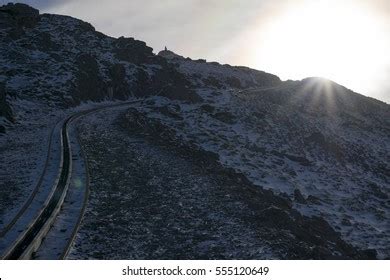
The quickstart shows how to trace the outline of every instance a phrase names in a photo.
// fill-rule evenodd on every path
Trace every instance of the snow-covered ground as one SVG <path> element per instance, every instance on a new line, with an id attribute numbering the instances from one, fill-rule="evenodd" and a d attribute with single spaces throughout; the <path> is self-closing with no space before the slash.
<path id="1" fill-rule="evenodd" d="M 156 97 L 149 100 L 148 105 L 138 108 L 149 117 L 157 120 L 176 131 L 176 134 L 189 143 L 194 143 L 205 150 L 214 152 L 219 155 L 220 162 L 245 174 L 254 183 L 260 187 L 272 190 L 276 193 L 290 198 L 295 208 L 306 215 L 323 217 L 348 241 L 360 248 L 377 250 L 381 258 L 390 257 L 390 226 L 388 218 L 390 214 L 390 188 L 388 175 L 365 168 L 358 157 L 355 161 L 347 158 L 350 151 L 361 149 L 361 154 L 368 154 L 366 161 L 379 159 L 385 165 L 389 155 L 389 135 L 379 129 L 374 132 L 361 130 L 342 128 L 342 119 L 336 116 L 330 121 L 327 116 L 307 116 L 303 114 L 289 113 L 290 108 L 265 103 L 261 97 L 261 91 L 250 93 L 241 92 L 201 90 L 197 92 L 206 100 L 205 104 L 186 104 Z M 326 138 L 347 148 L 343 161 L 339 161 L 317 146 L 312 147 L 303 141 L 320 130 Z"/>
<path id="2" fill-rule="evenodd" d="M 72 109 L 54 110 L 36 102 L 29 102 L 21 101 L 15 103 L 14 110 L 17 123 L 12 126 L 7 133 L 0 137 L 0 144 L 2 155 L 0 165 L 5 167 L 1 169 L 0 207 L 0 231 L 2 235 L 0 239 L 0 256 L 12 244 L 38 214 L 55 186 L 58 177 L 60 173 L 61 151 L 62 147 L 60 137 L 61 128 L 64 121 L 68 116 L 95 108 L 110 106 L 121 102 L 106 101 L 98 103 L 88 102 Z M 62 220 L 62 225 L 68 223 L 67 231 L 64 235 L 63 227 L 58 229 L 63 235 L 63 244 L 69 237 L 68 232 L 72 231 L 79 214 L 84 198 L 79 194 L 80 190 L 77 186 L 81 182 L 85 184 L 84 178 L 78 178 L 83 176 L 85 169 L 81 158 L 75 158 L 70 196 L 66 199 L 65 208 L 70 210 L 66 213 L 62 213 L 58 220 Z M 71 140 L 77 156 L 79 153 L 75 132 L 71 130 Z M 52 258 L 62 249 L 59 242 L 57 252 L 48 251 L 41 255 L 45 258 Z M 51 246 L 57 242 L 58 234 Z"/>
<path id="3" fill-rule="evenodd" d="M 169 129 L 158 130 L 159 119 L 154 119 L 129 121 L 128 113 L 151 105 L 153 100 L 149 99 L 139 104 L 131 106 L 130 110 L 120 108 L 98 113 L 85 118 L 80 125 L 81 139 L 88 158 L 91 182 L 91 192 L 87 210 L 69 257 L 73 259 L 205 259 L 220 258 L 224 259 L 319 258 L 366 258 L 343 242 L 335 232 L 322 219 L 305 217 L 292 210 L 286 200 L 245 182 L 240 176 L 216 163 L 210 155 L 193 149 L 185 141 L 170 134 Z M 174 137 L 169 139 L 161 138 L 163 134 Z M 151 127 L 147 127 L 147 120 L 151 120 Z M 149 131 L 155 126 L 158 131 Z"/>
<path id="4" fill-rule="evenodd" d="M 42 259 L 46 260 L 62 258 L 67 251 L 73 239 L 74 234 L 77 229 L 79 222 L 82 217 L 86 201 L 88 197 L 88 177 L 83 154 L 78 141 L 78 134 L 73 123 L 76 119 L 68 125 L 68 134 L 72 156 L 72 163 L 70 183 L 68 189 L 61 211 L 56 218 L 54 223 L 49 232 L 46 236 L 38 250 L 34 256 L 35 259 Z"/>
<path id="5" fill-rule="evenodd" d="M 50 136 L 56 124 L 61 118 L 63 113 L 53 110 L 38 103 L 23 101 L 15 103 L 14 111 L 16 112 L 17 125 L 12 126 L 5 135 L 0 136 L 0 148 L 2 156 L 0 158 L 1 171 L 0 202 L 0 229 L 3 229 L 13 218 L 29 197 L 34 189 L 41 183 L 40 180 L 45 167 L 48 151 Z M 53 138 L 52 153 L 57 155 L 59 150 L 59 135 Z"/>
<path id="6" fill-rule="evenodd" d="M 181 57 L 169 51 L 162 52 L 157 57 L 145 43 L 131 38 L 112 38 L 98 32 L 88 23 L 67 16 L 51 15 L 38 15 L 33 10 L 31 18 L 16 18 L 5 12 L 0 12 L 0 34 L 5 39 L 0 41 L 0 80 L 1 108 L 8 112 L 0 117 L 0 206 L 0 230 L 9 223 L 37 186 L 45 166 L 50 135 L 56 124 L 72 113 L 100 105 L 89 101 L 111 104 L 108 99 L 126 100 L 135 96 L 144 100 L 136 109 L 148 120 L 161 124 L 166 133 L 174 132 L 178 140 L 217 155 L 220 163 L 243 174 L 261 190 L 267 189 L 291 203 L 303 215 L 325 218 L 344 239 L 362 249 L 376 249 L 380 258 L 390 258 L 390 181 L 389 177 L 390 149 L 390 116 L 389 105 L 354 93 L 336 84 L 319 79 L 283 82 L 274 75 L 243 67 L 235 67 Z M 123 176 L 117 178 L 123 184 L 114 194 L 105 190 L 111 186 L 116 187 L 115 182 L 107 181 L 111 175 L 116 176 L 123 171 L 112 153 L 107 160 L 94 146 L 93 141 L 112 152 L 122 149 L 129 156 L 150 157 L 149 165 L 162 165 L 156 171 L 169 174 L 169 168 L 157 157 L 173 161 L 178 167 L 174 180 L 186 182 L 186 173 L 192 173 L 190 164 L 142 141 L 128 139 L 117 131 L 111 136 L 108 129 L 118 129 L 109 123 L 113 117 L 100 114 L 95 120 L 92 115 L 82 127 L 82 135 L 96 161 L 92 164 L 98 192 L 93 193 L 86 223 L 80 233 L 77 245 L 72 254 L 74 258 L 92 257 L 103 258 L 102 251 L 108 250 L 111 243 L 99 245 L 101 235 L 95 240 L 91 235 L 101 228 L 112 224 L 99 225 L 98 216 L 102 215 L 109 219 L 111 214 L 94 210 L 102 200 L 107 204 L 119 193 L 127 199 L 132 192 Z M 41 201 L 56 175 L 56 164 L 48 165 L 48 175 L 42 182 Z M 205 194 L 214 175 L 195 174 L 193 178 L 204 183 L 201 188 Z M 273 258 L 275 250 L 259 243 L 259 252 L 249 251 L 255 255 L 260 252 Z M 58 156 L 58 136 L 55 132 L 51 153 Z M 161 256 L 162 252 L 141 251 L 138 256 Z M 133 166 L 134 162 L 124 156 L 120 164 Z M 232 223 L 226 228 L 235 233 L 234 222 L 228 217 L 223 217 Z M 248 230 L 245 242 L 256 242 Z M 138 182 L 132 173 L 128 178 L 130 183 Z M 99 247 L 89 255 L 87 252 L 94 244 Z M 133 233 L 128 229 L 120 228 L 120 234 Z M 105 163 L 114 165 L 109 171 L 103 169 Z M 128 256 L 124 252 L 106 257 Z M 210 221 L 222 223 L 215 215 Z M 98 135 L 94 130 L 98 128 L 104 134 Z M 162 188 L 158 183 L 157 190 L 162 195 Z M 117 240 L 126 240 L 123 234 Z M 187 190 L 197 192 L 199 188 Z M 104 141 L 111 143 L 111 148 Z"/>
<path id="7" fill-rule="evenodd" d="M 182 259 L 215 258 L 255 258 L 268 259 L 277 257 L 267 241 L 259 239 L 256 232 L 244 225 L 242 221 L 233 216 L 229 216 L 220 208 L 224 202 L 213 194 L 218 187 L 211 175 L 202 174 L 200 170 L 189 162 L 161 148 L 149 144 L 145 139 L 135 136 L 133 137 L 114 123 L 119 111 L 124 111 L 123 108 L 92 115 L 85 118 L 80 126 L 81 138 L 90 161 L 91 193 L 85 217 L 70 255 L 70 259 L 163 259 L 178 258 Z M 225 208 L 231 207 L 245 208 L 237 201 L 231 204 L 225 204 Z"/>

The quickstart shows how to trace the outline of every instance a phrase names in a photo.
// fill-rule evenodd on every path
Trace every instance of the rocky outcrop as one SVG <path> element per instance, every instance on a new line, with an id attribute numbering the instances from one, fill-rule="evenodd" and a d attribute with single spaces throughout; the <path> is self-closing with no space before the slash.
<path id="1" fill-rule="evenodd" d="M 202 101 L 202 98 L 190 87 L 191 83 L 180 73 L 173 68 L 167 67 L 158 71 L 152 79 L 152 87 L 159 91 L 157 95 L 164 96 L 171 99 L 176 100 L 187 101 L 193 103 Z"/>
<path id="2" fill-rule="evenodd" d="M 15 121 L 14 120 L 12 110 L 10 106 L 7 101 L 7 94 L 6 92 L 4 83 L 0 83 L 0 117 L 4 117 L 11 122 Z"/>
<path id="3" fill-rule="evenodd" d="M 125 100 L 126 98 L 132 94 L 131 87 L 126 80 L 126 70 L 123 64 L 117 63 L 119 64 L 115 64 L 109 69 L 110 79 L 111 77 L 111 82 L 108 86 L 112 88 L 112 96 L 109 96 L 110 100 L 112 98 L 121 100 Z"/>
<path id="4" fill-rule="evenodd" d="M 238 78 L 234 77 L 229 77 L 226 79 L 226 83 L 233 88 L 242 88 L 242 86 L 241 82 Z"/>
<path id="5" fill-rule="evenodd" d="M 10 3 L 8 4 L 0 7 L 0 17 L 4 18 L 7 16 L 3 14 L 5 14 L 9 15 L 18 25 L 26 27 L 30 27 L 30 28 L 35 26 L 39 20 L 39 10 L 36 9 L 29 6 L 25 4 L 19 3 L 13 4 L 15 3 Z"/>
<path id="6" fill-rule="evenodd" d="M 13 113 L 11 108 L 7 101 L 7 94 L 6 92 L 4 83 L 0 83 L 0 119 L 3 118 L 4 118 L 10 122 L 13 122 L 14 120 Z M 6 131 L 6 129 L 4 125 L 0 123 L 0 133 L 5 133 Z"/>
<path id="7" fill-rule="evenodd" d="M 220 89 L 224 88 L 224 86 L 219 79 L 218 79 L 214 76 L 208 76 L 210 77 L 203 78 L 202 81 L 205 86 L 213 88 Z"/>
<path id="8" fill-rule="evenodd" d="M 133 38 L 129 38 L 121 37 L 116 40 L 115 45 L 114 53 L 116 57 L 120 60 L 126 61 L 132 63 L 139 64 L 148 62 L 149 58 L 153 57 L 153 49 L 147 46 L 145 42 L 139 41 Z"/>
<path id="9" fill-rule="evenodd" d="M 202 101 L 202 99 L 195 91 L 191 86 L 191 84 L 186 77 L 164 61 L 163 62 L 156 60 L 154 62 L 158 63 L 162 66 L 152 75 L 142 69 L 138 69 L 136 77 L 136 86 L 134 89 L 137 96 L 154 95 L 163 96 L 168 98 L 172 100 L 177 100 L 189 102 L 194 103 Z"/>
<path id="10" fill-rule="evenodd" d="M 81 54 L 77 60 L 77 64 L 78 70 L 76 76 L 76 88 L 73 94 L 73 98 L 76 104 L 82 101 L 90 100 L 95 101 L 101 101 L 106 97 L 107 93 L 107 85 L 101 80 L 103 80 L 99 73 L 99 67 L 95 57 L 90 54 Z"/>
<path id="11" fill-rule="evenodd" d="M 179 55 L 178 55 L 172 51 L 171 51 L 167 49 L 163 50 L 158 53 L 158 56 L 165 57 L 163 58 L 170 59 L 179 58 L 184 59 L 184 57 Z"/>
<path id="12" fill-rule="evenodd" d="M 9 14 L 15 17 L 24 18 L 31 18 L 38 17 L 39 15 L 39 10 L 25 4 L 19 3 L 8 3 L 8 4 L 1 7 L 0 8 L 0 12 L 8 13 Z"/>
<path id="13" fill-rule="evenodd" d="M 219 112 L 213 115 L 212 116 L 217 119 L 227 124 L 233 125 L 235 122 L 236 118 L 232 113 L 228 112 Z"/>
<path id="14" fill-rule="evenodd" d="M 309 137 L 305 139 L 305 143 L 308 145 L 315 145 L 321 148 L 324 152 L 324 153 L 333 155 L 333 156 L 339 160 L 341 160 L 344 158 L 344 154 L 342 148 L 336 143 L 335 142 L 325 138 L 325 136 L 320 132 L 313 132 Z"/>
<path id="15" fill-rule="evenodd" d="M 185 58 L 169 50 L 163 50 L 157 55 L 164 58 L 168 61 L 180 72 L 190 79 L 194 86 L 201 86 L 218 89 L 242 89 L 255 87 L 274 86 L 282 84 L 280 78 L 274 75 L 265 72 L 252 69 L 245 67 L 235 67 L 226 64 L 222 65 L 216 62 L 208 62 L 204 59 L 193 60 L 189 58 Z"/>

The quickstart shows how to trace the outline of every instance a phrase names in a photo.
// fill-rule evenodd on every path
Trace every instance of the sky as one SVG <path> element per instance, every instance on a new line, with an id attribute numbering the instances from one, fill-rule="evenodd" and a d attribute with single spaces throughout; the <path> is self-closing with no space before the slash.
<path id="1" fill-rule="evenodd" d="M 360 93 L 390 103 L 390 0 L 227 0 L 92 0 L 27 0 L 19 1 L 39 8 L 41 12 L 69 15 L 91 23 L 97 30 L 114 37 L 132 37 L 144 41 L 157 52 L 165 47 L 181 55 L 195 59 L 199 58 L 235 65 L 242 65 L 276 74 L 283 80 L 291 79 L 296 80 L 314 76 L 319 76 L 330 79 Z"/>

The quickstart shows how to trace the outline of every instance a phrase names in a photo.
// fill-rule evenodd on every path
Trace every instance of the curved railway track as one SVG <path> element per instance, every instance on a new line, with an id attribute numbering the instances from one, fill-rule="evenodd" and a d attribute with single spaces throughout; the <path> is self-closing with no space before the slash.
<path id="1" fill-rule="evenodd" d="M 38 182 L 27 199 L 19 210 L 14 216 L 11 221 L 7 224 L 3 228 L 0 232 L 0 238 L 4 237 L 10 229 L 14 226 L 17 221 L 23 214 L 31 204 L 32 203 L 42 184 L 48 165 L 51 152 L 53 137 L 54 132 L 59 122 L 58 121 L 52 129 L 49 136 L 48 143 L 48 147 L 47 154 L 43 171 L 38 181 Z"/>
<path id="2" fill-rule="evenodd" d="M 67 118 L 61 128 L 61 155 L 60 172 L 53 189 L 39 213 L 31 222 L 27 228 L 13 243 L 2 257 L 7 260 L 26 259 L 30 259 L 32 255 L 39 247 L 43 239 L 49 231 L 51 226 L 54 222 L 60 210 L 65 198 L 68 188 L 71 176 L 72 164 L 72 152 L 68 132 L 68 127 L 71 122 L 81 117 L 101 110 L 124 106 L 135 103 L 140 101 L 132 101 L 119 104 L 111 105 L 92 109 L 77 113 Z M 65 249 L 59 258 L 65 258 L 70 249 L 82 219 L 83 213 L 87 204 L 88 194 L 88 189 L 86 189 L 86 194 L 81 211 L 80 216 Z M 37 190 L 35 189 L 27 202 L 15 217 L 10 225 L 5 230 L 9 230 L 16 221 L 26 210 L 33 200 Z M 49 138 L 50 146 L 54 128 Z M 49 158 L 50 150 L 49 146 L 49 152 L 47 158 Z M 88 180 L 88 171 L 87 173 L 87 182 Z M 87 160 L 86 167 L 87 169 Z"/>
<path id="3" fill-rule="evenodd" d="M 60 176 L 54 191 L 51 197 L 46 204 L 46 205 L 40 212 L 37 219 L 32 224 L 10 249 L 4 259 L 15 260 L 24 257 L 26 251 L 32 244 L 35 239 L 46 227 L 51 227 L 47 223 L 52 216 L 56 215 L 61 205 L 60 200 L 64 198 L 68 184 L 71 166 L 71 150 L 69 147 L 69 139 L 67 133 L 67 126 L 72 117 L 69 117 L 64 123 L 61 129 L 62 155 L 61 166 L 62 166 Z"/>

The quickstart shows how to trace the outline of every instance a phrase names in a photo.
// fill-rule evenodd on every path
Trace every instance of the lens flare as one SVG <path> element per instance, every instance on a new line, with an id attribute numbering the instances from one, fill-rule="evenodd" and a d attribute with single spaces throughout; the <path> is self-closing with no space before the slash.
<path id="1" fill-rule="evenodd" d="M 260 34 L 257 40 L 259 48 L 254 55 L 258 64 L 258 68 L 277 74 L 283 79 L 301 79 L 306 77 L 317 76 L 327 78 L 363 93 L 372 90 L 373 85 L 377 85 L 386 69 L 388 54 L 388 40 L 385 29 L 381 27 L 380 20 L 357 2 L 345 1 L 302 1 L 302 3 L 285 10 L 259 29 Z"/>

